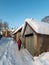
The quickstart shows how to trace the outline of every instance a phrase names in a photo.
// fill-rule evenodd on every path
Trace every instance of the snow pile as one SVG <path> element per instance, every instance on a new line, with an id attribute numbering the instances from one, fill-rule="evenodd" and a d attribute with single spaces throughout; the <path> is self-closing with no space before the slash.
<path id="1" fill-rule="evenodd" d="M 49 65 L 49 52 L 44 52 L 46 53 L 41 53 L 43 54 L 39 55 L 39 57 L 34 57 L 35 61 L 34 60 L 34 65 Z"/>

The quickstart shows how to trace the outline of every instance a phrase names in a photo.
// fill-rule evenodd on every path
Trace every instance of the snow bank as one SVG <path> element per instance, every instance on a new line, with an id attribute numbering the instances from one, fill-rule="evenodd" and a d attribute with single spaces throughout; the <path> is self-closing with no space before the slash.
<path id="1" fill-rule="evenodd" d="M 49 52 L 45 52 L 43 53 L 37 57 L 34 57 L 35 61 L 34 62 L 33 61 L 34 65 L 49 65 Z"/>

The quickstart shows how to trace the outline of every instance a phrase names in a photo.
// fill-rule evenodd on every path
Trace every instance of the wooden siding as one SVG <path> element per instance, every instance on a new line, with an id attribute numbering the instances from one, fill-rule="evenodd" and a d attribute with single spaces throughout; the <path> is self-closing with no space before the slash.
<path id="1" fill-rule="evenodd" d="M 26 48 L 25 41 L 25 37 L 23 37 L 22 39 L 21 37 L 22 44 L 24 47 L 25 48 Z"/>
<path id="2" fill-rule="evenodd" d="M 26 47 L 31 54 L 34 55 L 34 43 L 33 45 L 34 41 L 33 36 L 28 36 L 30 37 L 26 37 Z"/>
<path id="3" fill-rule="evenodd" d="M 33 31 L 29 25 L 27 25 L 25 31 L 24 36 L 25 34 L 25 45 L 27 46 L 25 46 L 28 50 L 33 56 L 36 55 L 37 49 L 37 35 L 34 31 L 34 29 Z M 27 38 L 27 36 L 28 36 L 28 37 Z"/>
<path id="4" fill-rule="evenodd" d="M 49 35 L 37 34 L 27 23 L 26 26 L 24 30 L 25 42 L 25 46 L 31 54 L 37 56 L 35 55 L 39 55 L 39 54 L 44 52 L 49 51 Z M 34 35 L 31 35 L 32 34 Z"/>
<path id="5" fill-rule="evenodd" d="M 16 40 L 17 42 L 20 36 L 21 32 L 17 32 L 16 35 Z"/>
<path id="6" fill-rule="evenodd" d="M 49 36 L 45 35 L 38 35 L 38 49 L 40 52 L 40 53 L 44 52 L 49 51 Z"/>

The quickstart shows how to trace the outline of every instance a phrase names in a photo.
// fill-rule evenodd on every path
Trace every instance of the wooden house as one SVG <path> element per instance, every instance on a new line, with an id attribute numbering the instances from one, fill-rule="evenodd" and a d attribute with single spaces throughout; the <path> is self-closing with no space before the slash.
<path id="1" fill-rule="evenodd" d="M 38 55 L 44 52 L 49 51 L 49 24 L 44 22 L 38 22 L 34 20 L 30 19 L 26 19 L 25 22 L 24 26 L 22 30 L 21 34 L 25 39 L 25 44 L 24 42 L 25 48 L 27 48 L 28 51 L 34 56 L 34 55 Z"/>
<path id="2" fill-rule="evenodd" d="M 13 34 L 16 41 L 18 41 L 19 37 L 20 39 L 21 33 L 21 32 L 23 25 L 21 25 L 21 26 L 17 28 L 15 32 Z"/>
<path id="3" fill-rule="evenodd" d="M 7 37 L 8 35 L 8 30 L 4 30 L 4 34 L 3 32 L 4 37 Z"/>
<path id="4" fill-rule="evenodd" d="M 4 36 L 6 37 L 10 37 L 10 34 L 11 30 L 9 29 L 4 31 Z"/>

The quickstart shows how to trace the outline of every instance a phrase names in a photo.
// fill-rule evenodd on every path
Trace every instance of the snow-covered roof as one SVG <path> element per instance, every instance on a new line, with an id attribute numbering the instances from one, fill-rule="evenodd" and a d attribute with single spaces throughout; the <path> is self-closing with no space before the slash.
<path id="1" fill-rule="evenodd" d="M 22 24 L 21 26 L 17 28 L 13 34 L 17 33 L 23 26 Z"/>
<path id="2" fill-rule="evenodd" d="M 49 35 L 49 24 L 45 22 L 39 22 L 33 19 L 26 19 L 25 22 L 24 26 L 22 30 L 21 35 L 23 35 L 24 29 L 26 25 L 27 22 L 32 28 L 33 28 L 36 33 Z"/>

